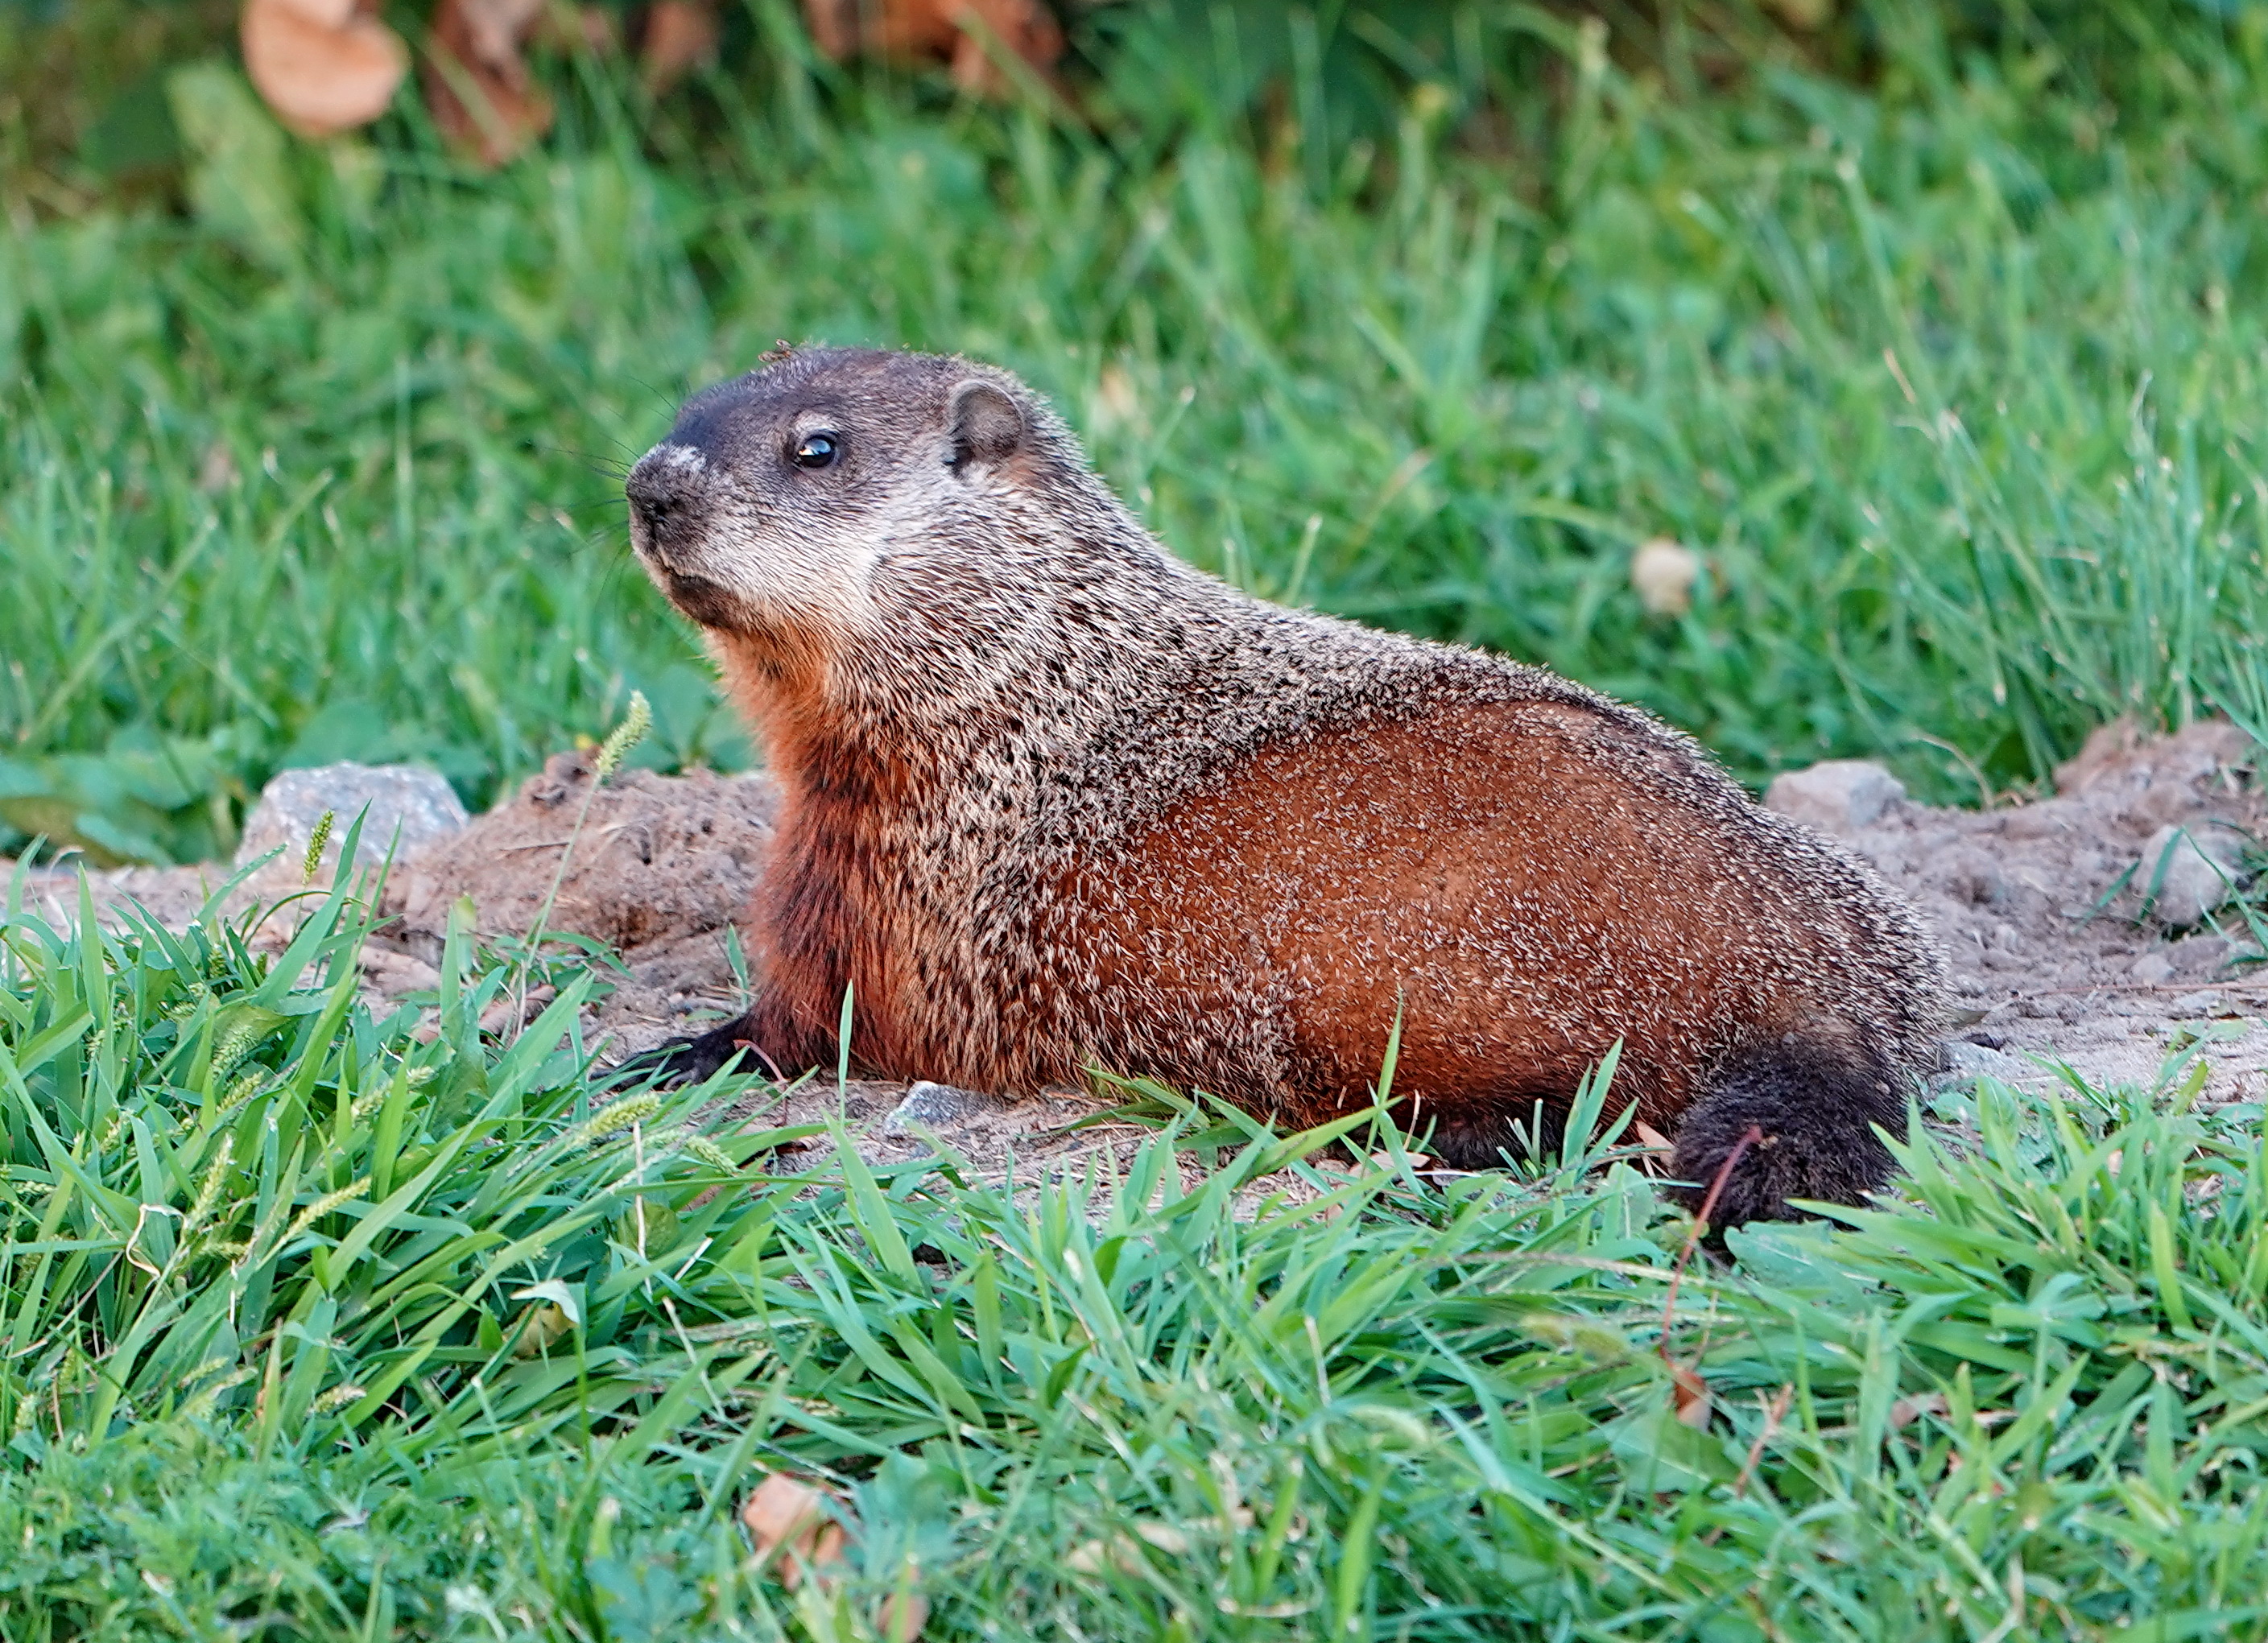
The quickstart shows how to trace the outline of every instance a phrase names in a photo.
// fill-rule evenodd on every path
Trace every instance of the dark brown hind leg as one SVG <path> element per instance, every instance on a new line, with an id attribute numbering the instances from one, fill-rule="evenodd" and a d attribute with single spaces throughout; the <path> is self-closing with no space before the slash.
<path id="1" fill-rule="evenodd" d="M 1454 1169 L 1498 1169 L 1542 1160 L 1556 1160 L 1563 1146 L 1567 1112 L 1565 1099 L 1536 1097 L 1526 1101 L 1507 1096 L 1500 1106 L 1433 1114 L 1421 1106 L 1412 1123 L 1411 1146 Z"/>

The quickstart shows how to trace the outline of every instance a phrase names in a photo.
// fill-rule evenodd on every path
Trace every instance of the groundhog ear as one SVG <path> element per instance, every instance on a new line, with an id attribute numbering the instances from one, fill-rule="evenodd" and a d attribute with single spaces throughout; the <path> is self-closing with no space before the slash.
<path id="1" fill-rule="evenodd" d="M 972 461 L 987 466 L 1002 462 L 1021 449 L 1027 438 L 1024 415 L 1009 394 L 996 385 L 980 379 L 962 382 L 953 393 L 949 415 L 952 439 L 952 465 L 957 468 Z"/>

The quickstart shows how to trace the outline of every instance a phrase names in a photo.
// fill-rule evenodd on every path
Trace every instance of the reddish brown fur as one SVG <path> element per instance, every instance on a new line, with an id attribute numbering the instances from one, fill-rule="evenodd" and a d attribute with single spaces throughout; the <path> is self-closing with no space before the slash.
<path id="1" fill-rule="evenodd" d="M 1709 827 L 1664 828 L 1675 797 L 1634 780 L 1629 746 L 1565 704 L 1479 705 L 1418 723 L 1380 725 L 1263 752 L 1231 784 L 1178 807 L 1062 888 L 1068 904 L 1097 903 L 1079 880 L 1109 876 L 1120 910 L 1160 939 L 1140 958 L 1086 941 L 1071 919 L 1063 968 L 1027 1001 L 1037 1017 L 1113 1017 L 1122 1043 L 1155 1036 L 1160 992 L 1167 1021 L 1201 1019 L 1231 1004 L 1221 987 L 1295 978 L 1285 1008 L 1295 1057 L 1290 1103 L 1231 1059 L 1160 1043 L 1148 1058 L 1117 1068 L 1226 1094 L 1311 1124 L 1368 1100 L 1395 1020 L 1403 1032 L 1395 1086 L 1438 1119 L 1493 1114 L 1537 1099 L 1554 1108 L 1618 1037 L 1624 1043 L 1621 1094 L 1653 1124 L 1669 1129 L 1737 1035 L 1831 1017 L 1802 1008 L 1807 975 L 1829 955 L 1783 946 L 1764 964 L 1749 933 L 1801 926 L 1803 884 L 1793 875 L 1764 885 L 1727 871 L 1736 843 Z M 923 932 L 896 914 L 866 827 L 879 783 L 916 798 L 912 764 L 830 774 L 805 716 L 770 687 L 740 701 L 764 732 L 784 794 L 777 856 L 751 917 L 774 992 L 750 1035 L 788 1065 L 831 1057 L 844 986 L 855 988 L 857 1058 L 874 1071 L 1007 1091 L 1076 1083 L 1084 1072 L 1074 1045 L 1044 1035 L 989 1056 L 940 1018 L 917 967 Z M 1560 962 L 1548 973 L 1506 974 L 1486 934 L 1518 919 L 1560 932 Z M 1331 819 L 1351 807 L 1366 811 L 1369 829 L 1351 831 Z M 1286 903 L 1277 889 L 1288 880 L 1307 888 Z"/>
<path id="2" fill-rule="evenodd" d="M 1541 670 L 1261 604 L 1170 559 L 1086 470 L 1072 440 L 1012 379 L 957 361 L 845 352 L 803 357 L 699 397 L 631 478 L 639 549 L 658 579 L 704 627 L 784 794 L 752 933 L 764 984 L 749 1017 L 684 1048 L 686 1070 L 711 1068 L 747 1041 L 789 1072 L 831 1061 L 846 989 L 854 999 L 853 1058 L 873 1072 L 1012 1093 L 1078 1080 L 1090 1065 L 1200 1088 L 1307 1124 L 1366 1101 L 1397 1019 L 1403 1043 L 1395 1083 L 1457 1160 L 1488 1163 L 1537 1107 L 1554 1122 L 1585 1071 L 1621 1042 L 1617 1095 L 1680 1138 L 1679 1168 L 1704 1179 L 1753 1124 L 1767 1131 L 1727 1197 L 1727 1219 L 1786 1212 L 1792 1197 L 1859 1198 L 1889 1168 L 1874 1127 L 1895 1127 L 1939 1025 L 1938 957 L 1908 909 L 1863 866 L 1817 836 L 1756 808 L 1688 737 Z M 817 428 L 842 446 L 812 474 L 789 460 Z"/>

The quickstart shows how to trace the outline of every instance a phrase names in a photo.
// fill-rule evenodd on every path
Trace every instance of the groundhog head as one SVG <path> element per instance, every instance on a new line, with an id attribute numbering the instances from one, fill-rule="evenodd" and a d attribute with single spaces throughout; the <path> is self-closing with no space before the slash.
<path id="1" fill-rule="evenodd" d="M 958 358 L 865 350 L 799 350 L 762 369 L 709 388 L 685 403 L 669 436 L 638 460 L 627 482 L 632 543 L 647 571 L 673 603 L 703 626 L 753 639 L 858 636 L 919 589 L 921 575 L 889 576 L 891 567 L 915 572 L 940 556 L 974 554 L 998 534 L 969 523 L 985 512 L 984 498 L 1064 462 L 1083 468 L 1062 426 L 1012 375 Z"/>

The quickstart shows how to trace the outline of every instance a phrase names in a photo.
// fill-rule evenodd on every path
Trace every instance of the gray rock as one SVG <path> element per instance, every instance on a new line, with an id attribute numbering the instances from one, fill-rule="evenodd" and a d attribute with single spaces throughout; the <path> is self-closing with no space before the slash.
<path id="1" fill-rule="evenodd" d="M 2028 1071 L 2026 1065 L 2010 1054 L 1960 1040 L 1951 1040 L 1940 1046 L 1940 1061 L 1945 1072 L 1955 1079 L 1987 1075 L 2005 1083 L 2018 1079 Z"/>
<path id="2" fill-rule="evenodd" d="M 2228 939 L 2209 934 L 2194 934 L 2173 942 L 2167 951 L 2176 973 L 2184 976 L 2205 976 L 2217 970 L 2235 950 L 2234 944 Z"/>
<path id="3" fill-rule="evenodd" d="M 1845 835 L 1874 823 L 1889 806 L 1905 798 L 1905 789 L 1881 765 L 1867 761 L 1835 760 L 1823 762 L 1802 770 L 1785 772 L 1772 779 L 1764 797 L 1765 807 L 1831 834 Z"/>
<path id="4" fill-rule="evenodd" d="M 280 847 L 283 853 L 259 875 L 261 879 L 301 879 L 306 848 L 321 817 L 328 810 L 335 816 L 317 879 L 327 883 L 347 834 L 359 814 L 363 819 L 356 858 L 357 866 L 374 866 L 392 854 L 397 862 L 420 846 L 466 827 L 468 814 L 449 785 L 436 770 L 411 765 L 366 766 L 350 762 L 284 771 L 269 783 L 247 822 L 234 862 L 240 867 Z"/>
<path id="5" fill-rule="evenodd" d="M 2175 967 L 2170 958 L 2161 952 L 2154 950 L 2145 954 L 2130 967 L 2129 976 L 2136 983 L 2149 985 L 2155 985 L 2169 980 L 2175 973 Z"/>
<path id="6" fill-rule="evenodd" d="M 2191 829 L 2169 824 L 2156 830 L 2143 847 L 2132 883 L 2136 894 L 2154 897 L 2151 910 L 2161 924 L 2172 929 L 2193 925 L 2233 898 L 2243 862 L 2240 838 L 2227 829 L 2207 826 Z"/>
<path id="7" fill-rule="evenodd" d="M 882 1137 L 893 1139 L 915 1139 L 924 1131 L 940 1132 L 967 1126 L 971 1123 L 1005 1113 L 1012 1104 L 996 1097 L 923 1079 L 911 1084 L 897 1106 L 883 1118 L 878 1131 Z"/>

